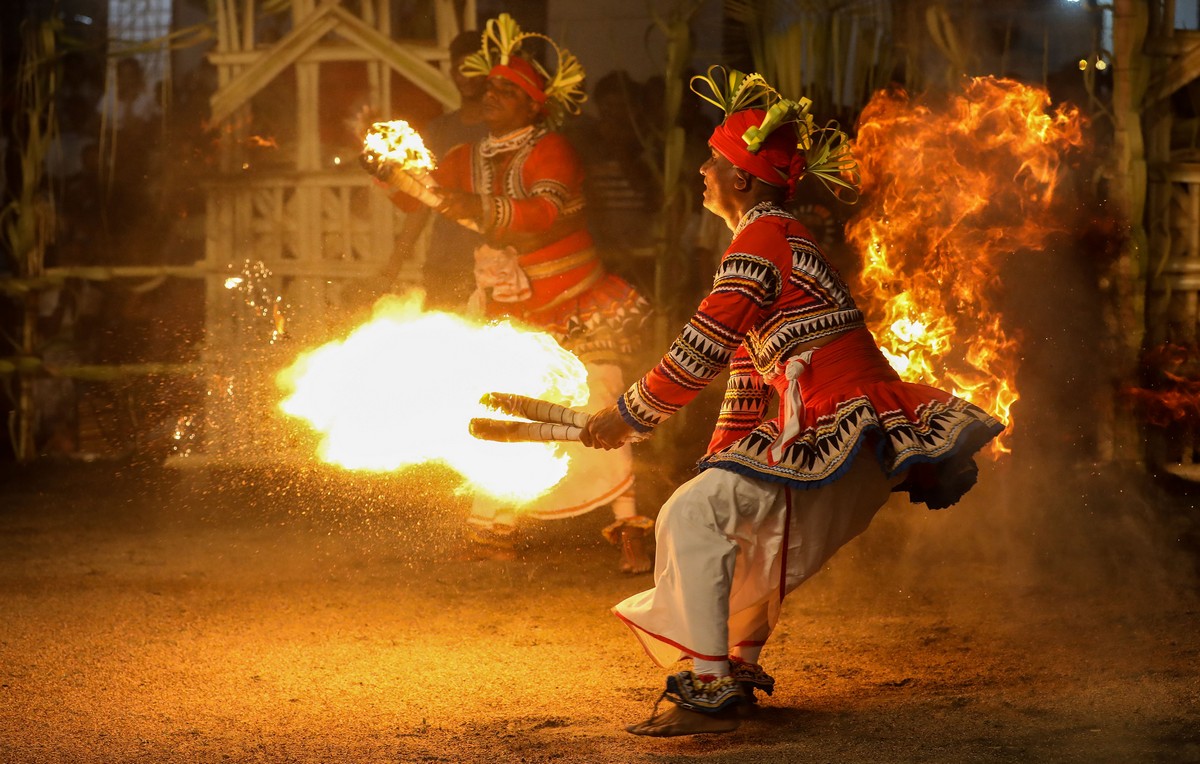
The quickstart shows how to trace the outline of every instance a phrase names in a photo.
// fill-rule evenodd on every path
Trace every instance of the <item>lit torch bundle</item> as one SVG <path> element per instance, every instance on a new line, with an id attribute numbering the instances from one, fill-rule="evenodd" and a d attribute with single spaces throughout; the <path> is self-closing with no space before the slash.
<path id="1" fill-rule="evenodd" d="M 360 162 L 368 171 L 394 188 L 411 196 L 423 204 L 436 209 L 444 202 L 438 184 L 429 174 L 436 166 L 435 158 L 426 147 L 420 134 L 403 120 L 374 123 L 365 136 Z M 458 221 L 464 226 L 475 229 L 475 225 L 469 221 Z"/>
<path id="2" fill-rule="evenodd" d="M 578 441 L 583 428 L 591 418 L 588 414 L 551 402 L 515 394 L 490 392 L 485 395 L 480 402 L 490 408 L 531 421 L 504 420 L 483 418 L 472 418 L 469 425 L 471 434 L 479 439 L 506 442 L 535 441 Z"/>

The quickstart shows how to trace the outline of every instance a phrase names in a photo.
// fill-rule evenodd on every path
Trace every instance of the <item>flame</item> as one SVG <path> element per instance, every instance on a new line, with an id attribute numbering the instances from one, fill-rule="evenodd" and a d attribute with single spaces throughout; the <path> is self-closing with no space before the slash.
<path id="1" fill-rule="evenodd" d="M 364 153 L 375 163 L 390 162 L 403 170 L 411 172 L 430 172 L 436 165 L 433 155 L 425 146 L 422 137 L 404 120 L 395 120 L 387 122 L 377 122 L 373 124 L 364 139 Z"/>
<path id="2" fill-rule="evenodd" d="M 289 394 L 279 407 L 287 414 L 305 420 L 321 434 L 320 459 L 350 469 L 389 471 L 427 462 L 442 462 L 467 479 L 473 489 L 511 503 L 527 502 L 548 491 L 567 473 L 568 459 L 554 443 L 496 443 L 475 439 L 468 432 L 470 418 L 504 416 L 480 404 L 484 392 L 511 392 L 574 406 L 584 405 L 588 399 L 587 371 L 578 358 L 561 348 L 549 334 L 521 329 L 507 322 L 480 325 L 446 313 L 422 311 L 420 293 L 403 298 L 387 297 L 376 304 L 373 318 L 346 337 L 301 355 L 290 367 L 281 372 L 276 382 Z"/>
<path id="3" fill-rule="evenodd" d="M 1174 424 L 1183 424 L 1194 426 L 1200 423 L 1200 346 L 1166 343 L 1149 348 L 1142 353 L 1142 367 L 1151 373 L 1152 387 L 1125 386 L 1120 391 L 1124 399 L 1132 405 L 1145 421 L 1156 427 L 1167 427 Z"/>
<path id="4" fill-rule="evenodd" d="M 1020 339 L 1006 329 L 997 305 L 1003 260 L 1015 253 L 1035 257 L 1050 235 L 1065 230 L 1066 216 L 1053 205 L 1063 156 L 1070 148 L 1082 145 L 1082 120 L 1076 107 L 1064 106 L 1049 114 L 1046 91 L 1009 80 L 976 77 L 965 84 L 964 92 L 935 107 L 900 91 L 879 92 L 863 110 L 855 149 L 863 179 L 863 209 L 847 227 L 847 239 L 862 256 L 862 302 L 881 347 L 902 378 L 947 389 L 1012 425 L 1012 407 L 1020 397 L 1016 384 Z M 1010 451 L 1002 438 L 992 442 L 993 454 Z"/>

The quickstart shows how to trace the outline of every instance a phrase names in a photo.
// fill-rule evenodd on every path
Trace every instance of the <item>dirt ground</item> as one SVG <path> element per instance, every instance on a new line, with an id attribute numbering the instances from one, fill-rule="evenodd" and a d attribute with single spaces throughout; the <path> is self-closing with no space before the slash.
<path id="1" fill-rule="evenodd" d="M 729 735 L 668 740 L 637 739 L 622 729 L 649 714 L 663 678 L 607 608 L 650 584 L 650 576 L 626 577 L 615 572 L 616 553 L 598 537 L 606 514 L 524 527 L 523 558 L 515 563 L 465 563 L 454 559 L 463 507 L 434 473 L 370 479 L 326 473 L 197 473 L 121 464 L 43 464 L 0 471 L 0 762 L 738 762 L 1200 762 L 1200 599 L 1197 588 L 1196 498 L 1192 491 L 1082 467 L 1048 470 L 1042 465 L 985 467 L 980 486 L 961 506 L 939 513 L 900 504 L 886 506 L 873 526 L 787 601 L 780 627 L 762 657 L 779 690 Z M 672 480 L 653 472 L 643 476 L 644 497 L 660 498 Z"/>

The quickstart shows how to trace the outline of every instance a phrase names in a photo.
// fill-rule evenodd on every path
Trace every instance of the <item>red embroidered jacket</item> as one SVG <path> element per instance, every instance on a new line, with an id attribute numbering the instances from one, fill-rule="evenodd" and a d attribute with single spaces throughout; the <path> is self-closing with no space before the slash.
<path id="1" fill-rule="evenodd" d="M 744 215 L 714 277 L 713 287 L 659 363 L 617 401 L 624 418 L 639 432 L 648 432 L 692 400 L 696 394 L 727 368 L 730 376 L 708 454 L 712 454 L 746 436 L 763 422 L 772 389 L 762 378 L 798 345 L 866 324 L 841 277 L 826 260 L 804 226 L 784 210 L 762 203 Z"/>

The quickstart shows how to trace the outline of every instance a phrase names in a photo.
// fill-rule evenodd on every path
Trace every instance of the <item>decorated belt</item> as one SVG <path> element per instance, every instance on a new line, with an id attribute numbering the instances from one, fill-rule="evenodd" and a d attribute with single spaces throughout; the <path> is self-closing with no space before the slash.
<path id="1" fill-rule="evenodd" d="M 598 258 L 594 249 L 589 247 L 563 257 L 531 265 L 523 265 L 522 267 L 528 278 L 535 280 L 548 278 L 562 274 L 579 267 L 591 263 L 596 262 Z"/>

